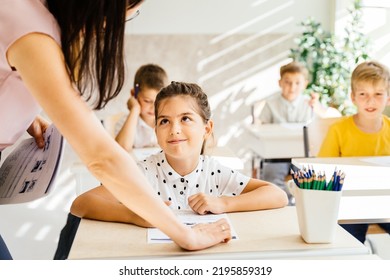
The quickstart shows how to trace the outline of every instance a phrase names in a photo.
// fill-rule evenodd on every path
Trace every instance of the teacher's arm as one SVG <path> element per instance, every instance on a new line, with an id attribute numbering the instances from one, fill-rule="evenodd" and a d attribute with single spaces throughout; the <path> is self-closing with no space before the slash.
<path id="1" fill-rule="evenodd" d="M 8 48 L 7 57 L 9 64 L 17 69 L 26 86 L 93 175 L 108 188 L 111 193 L 127 207 L 161 230 L 175 241 L 181 247 L 190 250 L 203 249 L 231 238 L 229 231 L 221 231 L 219 223 L 200 229 L 192 229 L 181 224 L 168 207 L 158 198 L 130 155 L 115 142 L 105 130 L 94 113 L 82 99 L 70 80 L 62 51 L 59 45 L 49 36 L 38 33 L 31 33 L 19 39 Z"/>

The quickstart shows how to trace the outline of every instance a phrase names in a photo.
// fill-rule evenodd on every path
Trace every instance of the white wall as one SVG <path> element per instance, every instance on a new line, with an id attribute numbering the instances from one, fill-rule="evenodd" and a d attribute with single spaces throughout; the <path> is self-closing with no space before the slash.
<path id="1" fill-rule="evenodd" d="M 128 33 L 135 34 L 220 34 L 234 30 L 241 33 L 254 33 L 284 21 L 288 20 L 288 23 L 276 29 L 275 32 L 299 32 L 299 28 L 298 23 L 310 16 L 314 17 L 323 24 L 326 29 L 330 26 L 331 7 L 334 0 L 146 0 L 142 7 L 140 16 L 134 22 L 129 24 Z"/>
<path id="2" fill-rule="evenodd" d="M 310 16 L 314 17 L 323 24 L 324 28 L 330 28 L 331 20 L 334 16 L 333 7 L 333 0 L 188 0 L 146 0 L 142 6 L 140 16 L 127 24 L 127 49 L 128 81 L 120 97 L 99 114 L 102 116 L 125 110 L 124 102 L 128 95 L 134 73 L 141 64 L 151 62 L 160 64 L 167 70 L 172 80 L 183 80 L 197 82 L 212 94 L 236 85 L 239 79 L 252 89 L 258 87 L 248 84 L 247 78 L 254 76 L 253 83 L 263 85 L 266 80 L 267 86 L 262 88 L 260 94 L 255 90 L 254 95 L 246 101 L 251 102 L 277 91 L 278 67 L 287 61 L 289 48 L 293 47 L 293 39 L 295 34 L 301 31 L 299 23 Z M 180 53 L 187 49 L 193 52 L 187 51 L 189 57 L 182 57 Z M 178 40 L 178 44 L 172 45 L 169 39 Z M 256 78 L 257 74 L 261 75 L 260 79 Z M 179 39 L 187 36 L 184 41 Z"/>
<path id="3" fill-rule="evenodd" d="M 101 118 L 127 109 L 125 105 L 136 68 L 145 63 L 157 63 L 166 69 L 171 80 L 194 82 L 200 84 L 209 96 L 214 116 L 216 136 L 220 145 L 226 145 L 244 159 L 249 159 L 248 148 L 242 145 L 245 134 L 244 126 L 250 122 L 251 104 L 278 91 L 279 67 L 288 62 L 289 49 L 295 47 L 294 38 L 302 31 L 299 23 L 311 16 L 322 24 L 324 29 L 342 32 L 348 7 L 353 0 L 202 0 L 146 0 L 141 9 L 141 15 L 126 26 L 126 49 L 128 72 L 128 81 L 119 97 L 98 114 Z M 389 9 L 364 8 L 364 25 L 367 33 L 373 40 L 374 58 L 390 66 L 390 36 L 386 28 L 389 24 Z"/>
<path id="4" fill-rule="evenodd" d="M 389 30 L 390 18 L 390 1 L 386 0 L 362 0 L 363 6 L 362 10 L 363 14 L 362 25 L 363 31 L 368 37 L 372 45 L 372 58 L 377 60 L 390 67 L 390 34 Z M 347 15 L 347 8 L 353 0 L 336 0 L 336 13 L 335 29 L 336 33 L 342 33 Z"/>

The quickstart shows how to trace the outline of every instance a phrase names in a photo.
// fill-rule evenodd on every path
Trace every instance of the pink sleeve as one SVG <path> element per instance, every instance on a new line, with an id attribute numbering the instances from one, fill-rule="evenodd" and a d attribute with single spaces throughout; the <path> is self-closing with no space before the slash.
<path id="1" fill-rule="evenodd" d="M 30 33 L 35 32 L 47 34 L 50 36 L 60 44 L 60 34 L 58 25 L 55 19 L 45 6 L 46 1 L 36 0 L 2 0 L 0 12 L 0 32 L 1 36 L 0 43 L 0 53 L 2 57 L 0 59 L 0 64 L 6 63 L 5 56 L 10 45 L 23 36 Z"/>
<path id="2" fill-rule="evenodd" d="M 16 142 L 19 137 L 23 134 L 41 109 L 39 105 L 25 86 L 17 71 L 13 71 L 9 65 L 7 59 L 7 52 L 10 46 L 18 39 L 30 33 L 35 32 L 45 34 L 51 37 L 60 45 L 60 31 L 57 22 L 45 6 L 46 1 L 42 0 L 1 0 L 0 9 L 0 118 L 1 122 L 0 129 L 0 151 Z"/>

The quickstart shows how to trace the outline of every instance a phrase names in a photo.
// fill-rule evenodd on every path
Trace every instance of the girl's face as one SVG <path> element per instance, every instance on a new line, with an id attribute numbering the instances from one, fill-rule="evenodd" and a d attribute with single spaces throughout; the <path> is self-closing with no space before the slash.
<path id="1" fill-rule="evenodd" d="M 372 83 L 373 82 L 360 81 L 362 82 L 357 82 L 353 89 L 351 96 L 352 101 L 357 107 L 359 114 L 365 117 L 370 119 L 375 118 L 380 118 L 385 108 L 389 103 L 390 99 L 386 86 L 384 82 Z"/>
<path id="2" fill-rule="evenodd" d="M 156 132 L 158 143 L 165 153 L 168 161 L 175 159 L 181 160 L 186 159 L 194 160 L 198 161 L 198 160 L 204 140 L 212 133 L 212 121 L 209 120 L 205 125 L 203 118 L 199 114 L 198 104 L 196 102 L 192 97 L 186 96 L 177 96 L 163 99 L 159 106 L 156 127 Z"/>

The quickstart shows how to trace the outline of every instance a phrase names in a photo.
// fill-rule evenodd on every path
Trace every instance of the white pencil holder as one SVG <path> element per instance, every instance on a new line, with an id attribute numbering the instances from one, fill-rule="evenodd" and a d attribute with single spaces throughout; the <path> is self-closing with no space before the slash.
<path id="1" fill-rule="evenodd" d="M 300 234 L 306 243 L 330 243 L 334 241 L 335 233 L 338 222 L 339 205 L 341 196 L 341 191 L 312 190 L 308 189 L 302 189 L 296 186 L 293 180 L 288 182 L 288 186 L 295 199 L 296 208 L 298 219 Z"/>

